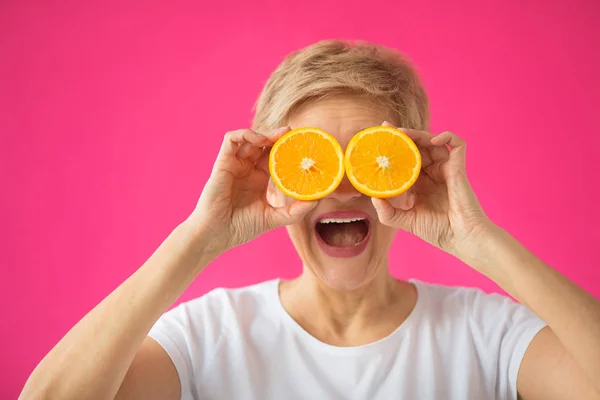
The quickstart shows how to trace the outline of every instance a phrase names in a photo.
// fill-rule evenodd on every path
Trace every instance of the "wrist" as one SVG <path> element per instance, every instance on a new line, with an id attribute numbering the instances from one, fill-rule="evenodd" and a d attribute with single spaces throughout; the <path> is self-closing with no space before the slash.
<path id="1" fill-rule="evenodd" d="M 523 246 L 508 232 L 495 224 L 488 224 L 480 233 L 475 245 L 471 247 L 471 251 L 462 251 L 459 257 L 463 262 L 493 281 L 505 290 L 511 294 L 514 290 L 514 282 L 525 273 L 529 273 L 539 267 L 545 267 L 545 264 Z"/>
<path id="2" fill-rule="evenodd" d="M 181 231 L 187 242 L 191 246 L 201 254 L 201 258 L 206 259 L 210 261 L 218 256 L 228 250 L 226 243 L 221 239 L 219 233 L 199 221 L 192 215 L 185 220 L 176 228 Z"/>
<path id="3" fill-rule="evenodd" d="M 501 244 L 505 239 L 507 233 L 501 228 L 488 219 L 486 219 L 475 225 L 464 238 L 456 247 L 454 255 L 472 268 L 480 272 L 489 277 L 490 270 L 496 268 L 498 258 Z"/>
<path id="4" fill-rule="evenodd" d="M 199 274 L 208 265 L 220 254 L 209 233 L 188 222 L 184 221 L 175 227 L 139 270 L 133 275 L 142 280 L 149 285 L 163 295 L 161 299 L 170 304 L 180 295 Z"/>

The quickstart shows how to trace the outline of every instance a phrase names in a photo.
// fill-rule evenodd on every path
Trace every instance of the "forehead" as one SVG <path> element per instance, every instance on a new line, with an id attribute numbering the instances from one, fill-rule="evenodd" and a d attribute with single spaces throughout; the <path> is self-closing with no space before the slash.
<path id="1" fill-rule="evenodd" d="M 319 128 L 333 135 L 340 143 L 344 148 L 352 137 L 358 132 L 366 128 L 374 126 L 381 125 L 384 120 L 393 121 L 386 109 L 382 106 L 357 97 L 336 96 L 309 102 L 298 109 L 289 118 L 288 123 L 292 129 L 303 127 L 314 127 Z"/>

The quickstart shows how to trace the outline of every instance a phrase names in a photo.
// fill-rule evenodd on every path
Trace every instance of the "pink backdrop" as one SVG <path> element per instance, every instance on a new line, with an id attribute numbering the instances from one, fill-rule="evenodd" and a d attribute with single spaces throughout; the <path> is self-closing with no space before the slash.
<path id="1" fill-rule="evenodd" d="M 89 2 L 3 1 L 0 7 L 0 117 L 1 249 L 0 400 L 15 398 L 29 373 L 52 346 L 88 311 L 136 269 L 195 205 L 224 131 L 250 125 L 252 105 L 264 81 L 286 53 L 323 38 L 364 39 L 399 48 L 411 56 L 422 72 L 431 97 L 432 131 L 453 130 L 469 140 L 469 174 L 487 213 L 553 266 L 600 298 L 600 275 L 597 258 L 598 234 L 598 150 L 600 143 L 597 126 L 600 60 L 597 50 L 600 32 L 596 27 L 600 3 L 592 1 L 478 1 L 347 1 L 334 5 L 310 0 L 299 2 L 258 1 L 250 2 L 116 2 L 110 6 Z M 241 286 L 278 276 L 294 277 L 301 268 L 283 229 L 224 255 L 202 274 L 181 299 L 194 298 L 217 286 Z M 392 251 L 392 270 L 397 276 L 498 290 L 496 286 L 457 261 L 402 233 Z"/>

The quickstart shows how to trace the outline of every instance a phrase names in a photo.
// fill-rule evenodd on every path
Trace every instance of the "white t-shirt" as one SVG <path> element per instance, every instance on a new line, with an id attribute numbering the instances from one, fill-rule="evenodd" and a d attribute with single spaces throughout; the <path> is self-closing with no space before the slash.
<path id="1" fill-rule="evenodd" d="M 427 284 L 413 280 L 418 292 L 418 298 L 413 312 L 392 334 L 376 342 L 356 347 L 337 347 L 323 343 L 306 332 L 284 309 L 278 295 L 279 279 L 239 289 L 216 289 L 201 297 L 175 307 L 160 318 L 149 334 L 166 350 L 178 371 L 182 388 L 182 399 L 248 399 L 265 400 L 328 399 L 382 400 L 397 399 L 516 399 L 516 380 L 521 361 L 528 345 L 545 323 L 523 306 L 506 297 L 470 288 L 458 288 Z"/>

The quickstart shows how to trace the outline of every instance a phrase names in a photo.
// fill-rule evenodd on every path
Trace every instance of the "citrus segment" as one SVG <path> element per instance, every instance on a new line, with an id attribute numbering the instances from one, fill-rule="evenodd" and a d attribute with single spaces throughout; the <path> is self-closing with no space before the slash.
<path id="1" fill-rule="evenodd" d="M 285 134 L 273 145 L 269 157 L 269 170 L 274 183 L 287 196 L 300 200 L 314 200 L 325 197 L 335 190 L 342 180 L 344 175 L 343 152 L 337 140 L 329 134 L 317 128 L 298 128 Z"/>
<path id="2" fill-rule="evenodd" d="M 421 155 L 415 143 L 404 133 L 397 129 L 387 126 L 378 126 L 363 130 L 355 135 L 347 146 L 345 156 L 345 169 L 349 180 L 358 191 L 371 197 L 384 198 L 394 197 L 408 190 L 415 182 L 420 172 L 421 166 Z"/>

